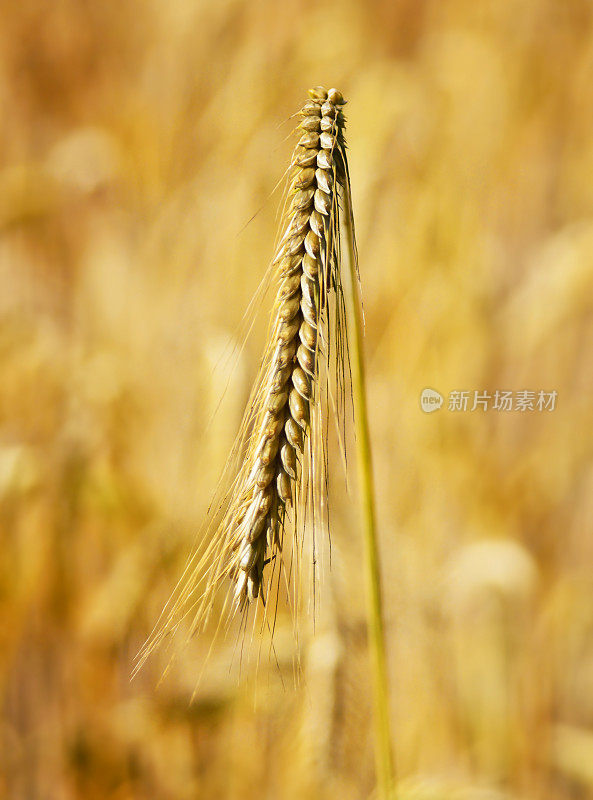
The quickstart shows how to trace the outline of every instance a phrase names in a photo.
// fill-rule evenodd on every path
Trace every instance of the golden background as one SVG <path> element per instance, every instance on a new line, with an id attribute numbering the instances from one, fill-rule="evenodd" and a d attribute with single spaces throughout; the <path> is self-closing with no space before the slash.
<path id="1" fill-rule="evenodd" d="M 257 682 L 249 666 L 238 680 L 232 641 L 216 643 L 193 704 L 188 704 L 209 644 L 206 636 L 179 652 L 174 670 L 155 688 L 166 659 L 159 655 L 130 683 L 133 659 L 179 576 L 233 441 L 264 342 L 266 306 L 244 351 L 229 360 L 241 318 L 272 254 L 279 194 L 271 195 L 289 160 L 293 114 L 316 83 L 343 90 L 365 312 L 369 403 L 374 450 L 394 739 L 401 800 L 577 800 L 593 797 L 593 413 L 593 7 L 585 0 L 351 0 L 339 3 L 218 0 L 126 0 L 103 2 L 22 0 L 2 3 L 0 13 L 0 670 L 0 797 L 12 800 L 183 800 L 191 798 L 368 798 L 374 785 L 363 579 L 355 479 L 347 496 L 338 455 L 332 454 L 332 568 L 323 567 L 315 635 L 305 621 L 298 647 L 304 676 L 294 687 L 290 624 L 278 631 L 279 665 L 262 658 Z M 555 411 L 421 412 L 418 399 L 425 386 L 447 395 L 454 390 L 558 391 Z"/>

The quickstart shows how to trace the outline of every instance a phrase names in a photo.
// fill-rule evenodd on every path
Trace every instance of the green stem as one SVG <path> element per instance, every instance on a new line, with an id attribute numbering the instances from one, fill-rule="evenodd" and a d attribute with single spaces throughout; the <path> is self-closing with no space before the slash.
<path id="1" fill-rule="evenodd" d="M 351 334 L 349 345 L 350 350 L 360 492 L 363 506 L 365 563 L 367 591 L 367 617 L 372 665 L 374 708 L 375 752 L 378 788 L 380 800 L 395 800 L 395 775 L 391 744 L 388 687 L 382 605 L 381 579 L 376 527 L 373 470 L 368 421 L 364 364 L 362 348 L 362 309 L 359 295 L 351 201 L 349 187 L 343 187 L 341 192 L 343 204 L 343 227 L 346 243 L 344 255 L 346 260 L 350 277 L 350 290 L 346 292 Z"/>

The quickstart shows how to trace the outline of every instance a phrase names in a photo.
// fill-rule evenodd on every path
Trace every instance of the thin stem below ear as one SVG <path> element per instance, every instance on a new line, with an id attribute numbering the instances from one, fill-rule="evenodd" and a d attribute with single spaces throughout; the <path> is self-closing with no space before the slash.
<path id="1" fill-rule="evenodd" d="M 362 311 L 358 287 L 358 277 L 351 201 L 349 187 L 341 186 L 342 212 L 342 226 L 346 245 L 343 251 L 346 269 L 349 274 L 346 294 L 349 320 L 353 399 L 354 404 L 357 458 L 364 527 L 365 568 L 367 591 L 367 622 L 369 633 L 373 680 L 375 751 L 378 791 L 381 800 L 395 800 L 395 774 L 391 743 L 388 687 L 382 605 L 381 581 L 376 527 L 373 470 L 368 421 L 364 364 L 362 346 Z"/>

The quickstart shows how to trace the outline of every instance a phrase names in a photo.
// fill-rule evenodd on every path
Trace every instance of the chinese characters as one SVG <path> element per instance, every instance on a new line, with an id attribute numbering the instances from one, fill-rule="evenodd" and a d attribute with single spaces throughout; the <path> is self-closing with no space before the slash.
<path id="1" fill-rule="evenodd" d="M 476 390 L 474 391 L 451 391 L 448 398 L 447 410 L 455 412 L 475 411 L 480 410 L 485 411 L 492 410 L 500 412 L 518 411 L 523 412 L 534 412 L 555 411 L 558 391 L 533 391 L 529 390 L 511 391 L 499 391 L 489 392 Z"/>

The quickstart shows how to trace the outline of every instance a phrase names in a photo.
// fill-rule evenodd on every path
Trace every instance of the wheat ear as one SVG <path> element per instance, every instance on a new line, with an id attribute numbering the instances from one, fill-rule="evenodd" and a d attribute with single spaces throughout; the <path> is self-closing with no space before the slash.
<path id="1" fill-rule="evenodd" d="M 289 519 L 293 528 L 309 514 L 314 528 L 323 527 L 326 499 L 326 451 L 323 424 L 327 419 L 329 396 L 334 397 L 327 374 L 330 360 L 335 370 L 334 385 L 337 389 L 336 414 L 342 418 L 345 401 L 344 371 L 347 358 L 345 311 L 340 272 L 340 243 L 338 185 L 349 189 L 344 137 L 343 95 L 335 89 L 313 88 L 309 99 L 300 110 L 299 139 L 292 156 L 289 181 L 285 196 L 283 230 L 271 264 L 271 275 L 277 288 L 266 350 L 227 469 L 230 487 L 214 505 L 214 519 L 205 534 L 206 546 L 190 559 L 182 578 L 152 634 L 139 655 L 136 670 L 164 636 L 175 631 L 188 618 L 190 636 L 207 622 L 217 590 L 230 576 L 231 582 L 220 616 L 230 618 L 260 597 L 264 609 L 274 582 L 277 591 L 282 562 L 283 541 Z M 270 578 L 264 579 L 266 567 L 272 562 Z"/>
<path id="2" fill-rule="evenodd" d="M 317 401 L 317 369 L 320 320 L 326 308 L 329 276 L 327 268 L 334 238 L 332 222 L 335 203 L 336 155 L 340 150 L 342 96 L 335 89 L 328 92 L 320 88 L 311 91 L 311 100 L 301 109 L 302 119 L 299 127 L 303 132 L 293 157 L 294 174 L 290 189 L 291 198 L 288 224 L 276 257 L 279 286 L 276 297 L 272 340 L 275 344 L 264 385 L 265 389 L 255 415 L 253 452 L 249 454 L 245 478 L 238 506 L 228 520 L 238 550 L 234 567 L 235 593 L 239 606 L 258 597 L 265 564 L 281 547 L 285 515 L 297 492 L 299 465 L 310 428 L 311 405 Z"/>

